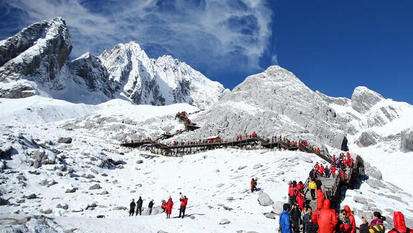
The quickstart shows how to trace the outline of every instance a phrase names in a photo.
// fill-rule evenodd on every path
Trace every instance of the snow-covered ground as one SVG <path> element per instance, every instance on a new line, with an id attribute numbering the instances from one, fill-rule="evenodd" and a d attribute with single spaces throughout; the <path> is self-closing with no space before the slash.
<path id="1" fill-rule="evenodd" d="M 0 190 L 2 197 L 12 204 L 0 206 L 0 219 L 11 218 L 16 219 L 26 216 L 44 214 L 50 217 L 65 230 L 78 229 L 73 232 L 136 232 L 149 233 L 161 231 L 170 232 L 275 232 L 278 228 L 278 215 L 273 219 L 267 218 L 264 213 L 279 212 L 282 204 L 287 201 L 287 183 L 291 180 L 306 180 L 309 171 L 315 162 L 322 162 L 317 156 L 301 152 L 258 150 L 221 149 L 182 157 L 166 157 L 151 155 L 147 152 L 120 147 L 120 139 L 127 139 L 125 135 L 133 132 L 145 135 L 156 135 L 168 129 L 173 131 L 184 127 L 174 117 L 178 111 L 195 112 L 199 109 L 186 104 L 178 104 L 166 106 L 137 106 L 121 100 L 113 100 L 97 105 L 76 104 L 37 96 L 18 100 L 0 99 L 0 142 L 2 146 L 12 145 L 20 153 L 12 155 L 12 160 L 6 160 L 7 169 L 0 173 Z M 411 171 L 399 169 L 411 160 L 408 154 L 390 152 L 382 157 L 383 150 L 379 147 L 356 150 L 367 161 L 377 166 L 383 174 L 383 180 L 372 178 L 357 190 L 349 190 L 343 203 L 349 204 L 356 209 L 356 214 L 363 214 L 375 208 L 382 210 L 385 216 L 391 216 L 393 209 L 402 210 L 408 219 L 413 219 L 413 200 L 411 187 L 405 181 L 412 177 Z M 178 214 L 180 191 L 190 199 L 186 219 L 166 219 L 164 214 L 157 213 L 151 216 L 128 217 L 127 209 L 132 198 L 137 199 L 140 195 L 144 200 L 144 208 L 152 198 L 158 208 L 161 201 L 171 196 L 175 202 L 173 216 Z M 275 203 L 264 207 L 257 202 L 260 193 L 249 193 L 248 188 L 251 177 L 257 177 L 259 186 Z M 31 163 L 38 154 L 33 151 L 44 151 L 53 164 L 46 162 L 36 169 Z M 99 166 L 109 158 L 125 162 L 111 169 Z M 392 164 L 392 157 L 403 156 L 404 164 Z M 74 140 L 69 144 L 57 142 L 60 137 L 70 137 Z M 220 225 L 222 219 L 226 219 L 231 223 Z M 36 194 L 34 198 L 29 198 L 31 194 Z M 105 218 L 95 218 L 103 214 Z M 401 189 L 391 184 L 399 185 Z"/>

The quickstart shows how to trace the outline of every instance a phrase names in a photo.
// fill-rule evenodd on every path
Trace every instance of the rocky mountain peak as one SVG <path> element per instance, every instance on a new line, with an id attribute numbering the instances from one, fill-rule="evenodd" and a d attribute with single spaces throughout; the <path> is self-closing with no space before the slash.
<path id="1" fill-rule="evenodd" d="M 39 88 L 60 88 L 60 84 L 57 78 L 62 68 L 66 63 L 72 48 L 72 45 L 65 21 L 61 18 L 54 18 L 54 19 L 33 24 L 23 30 L 15 35 L 0 42 L 0 81 L 4 83 L 8 83 L 8 85 L 0 85 L 0 97 L 18 98 L 26 96 L 27 93 L 36 94 Z"/>
<path id="2" fill-rule="evenodd" d="M 353 109 L 361 113 L 365 113 L 366 112 L 372 107 L 379 102 L 384 99 L 384 97 L 378 93 L 372 90 L 371 90 L 364 86 L 359 86 L 358 88 L 357 86 L 353 92 L 351 99 Z"/>

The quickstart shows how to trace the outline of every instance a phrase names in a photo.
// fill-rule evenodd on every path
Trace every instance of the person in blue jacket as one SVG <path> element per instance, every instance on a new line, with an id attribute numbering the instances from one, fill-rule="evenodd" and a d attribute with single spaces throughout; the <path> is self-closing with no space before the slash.
<path id="1" fill-rule="evenodd" d="M 279 221 L 279 226 L 280 224 L 279 230 L 280 228 L 279 232 L 284 233 L 292 233 L 291 223 L 290 218 L 290 212 L 289 214 L 290 209 L 290 205 L 287 203 L 286 202 L 283 206 L 283 211 L 280 216 Z"/>

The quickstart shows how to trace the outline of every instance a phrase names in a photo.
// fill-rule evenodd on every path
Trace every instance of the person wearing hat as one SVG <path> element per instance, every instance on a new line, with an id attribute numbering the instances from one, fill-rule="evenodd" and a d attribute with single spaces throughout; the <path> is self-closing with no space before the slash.
<path id="1" fill-rule="evenodd" d="M 373 212 L 373 219 L 370 224 L 368 229 L 368 233 L 384 233 L 385 231 L 384 222 L 386 218 L 381 215 L 381 213 L 376 211 L 377 212 Z"/>

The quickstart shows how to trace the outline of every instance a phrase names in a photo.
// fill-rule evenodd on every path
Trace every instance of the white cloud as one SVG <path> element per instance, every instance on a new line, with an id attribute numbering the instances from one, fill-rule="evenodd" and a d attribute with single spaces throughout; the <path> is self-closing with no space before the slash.
<path id="1" fill-rule="evenodd" d="M 271 35 L 271 25 L 272 13 L 263 0 L 126 0 L 119 1 L 109 0 L 104 1 L 94 0 L 16 0 L 8 3 L 23 10 L 29 15 L 28 23 L 57 16 L 65 18 L 70 28 L 74 45 L 73 55 L 78 55 L 89 50 L 96 53 L 117 43 L 135 40 L 148 49 L 150 54 L 155 56 L 167 53 L 174 55 L 210 74 L 218 74 L 224 70 L 241 70 L 246 72 L 259 69 L 259 60 L 267 46 Z"/>

